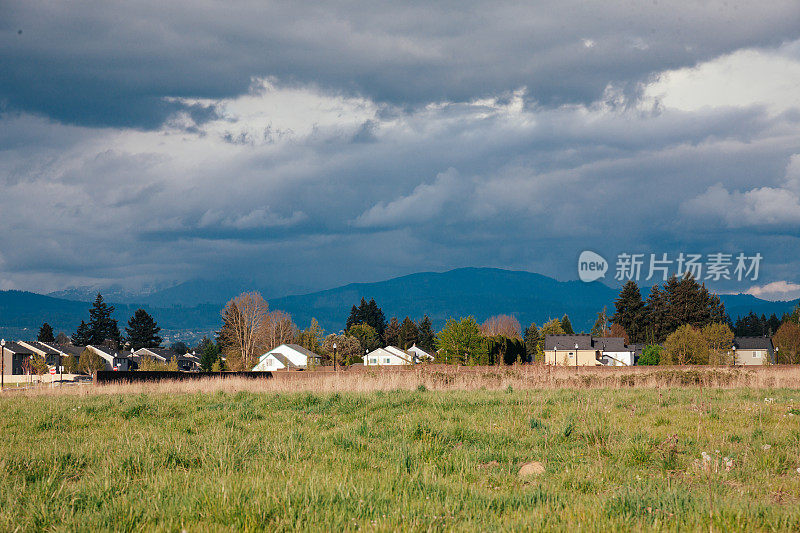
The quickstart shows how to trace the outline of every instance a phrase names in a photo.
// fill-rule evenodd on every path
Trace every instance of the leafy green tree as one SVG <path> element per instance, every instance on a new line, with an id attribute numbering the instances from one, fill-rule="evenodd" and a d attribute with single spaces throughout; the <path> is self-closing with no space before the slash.
<path id="1" fill-rule="evenodd" d="M 660 345 L 647 345 L 644 349 L 641 356 L 639 358 L 637 364 L 640 365 L 659 365 L 660 363 L 661 353 L 663 349 Z"/>
<path id="2" fill-rule="evenodd" d="M 485 338 L 486 350 L 486 359 L 478 364 L 497 365 L 505 364 L 508 365 L 525 362 L 527 356 L 524 342 L 520 339 L 507 337 L 502 335 L 497 335 Z"/>
<path id="3" fill-rule="evenodd" d="M 607 314 L 607 310 L 605 306 L 602 311 L 598 313 L 598 317 L 595 322 L 590 334 L 595 337 L 606 337 L 610 336 L 609 323 L 609 318 Z"/>
<path id="4" fill-rule="evenodd" d="M 565 334 L 564 330 L 559 319 L 555 318 L 556 319 L 552 319 L 544 324 L 539 331 L 539 347 L 538 352 L 543 354 L 546 335 L 552 335 Z"/>
<path id="5" fill-rule="evenodd" d="M 561 320 L 560 320 L 563 331 L 564 330 L 565 334 L 574 334 L 574 331 L 569 318 L 567 314 L 565 313 Z"/>
<path id="6" fill-rule="evenodd" d="M 312 318 L 309 326 L 307 329 L 299 331 L 295 340 L 295 343 L 305 348 L 313 353 L 320 354 L 322 350 L 322 343 L 324 335 L 324 332 L 316 319 Z"/>
<path id="7" fill-rule="evenodd" d="M 536 323 L 532 323 L 524 330 L 524 341 L 528 361 L 532 362 L 541 360 L 541 353 L 539 349 L 540 341 L 540 333 Z"/>
<path id="8" fill-rule="evenodd" d="M 777 352 L 777 360 L 778 364 L 796 364 L 800 363 L 800 325 L 790 320 L 786 320 L 778 329 L 773 339 Z"/>
<path id="9" fill-rule="evenodd" d="M 127 339 L 131 346 L 132 350 L 137 350 L 141 348 L 152 348 L 160 346 L 163 338 L 158 335 L 161 329 L 151 315 L 144 310 L 139 308 L 129 320 L 126 329 Z"/>
<path id="10" fill-rule="evenodd" d="M 702 331 L 689 324 L 684 324 L 668 336 L 664 344 L 664 349 L 661 355 L 660 365 L 669 365 L 708 364 L 709 358 L 709 350 L 707 341 L 703 336 Z"/>
<path id="11" fill-rule="evenodd" d="M 74 346 L 88 346 L 91 342 L 91 338 L 89 330 L 89 326 L 82 320 L 75 333 L 71 336 L 71 341 Z"/>
<path id="12" fill-rule="evenodd" d="M 54 342 L 55 340 L 53 329 L 46 321 L 40 328 L 37 337 L 37 341 L 42 342 Z"/>
<path id="13" fill-rule="evenodd" d="M 439 357 L 443 362 L 451 364 L 459 364 L 476 365 L 486 357 L 487 348 L 479 326 L 473 317 L 469 316 L 460 320 L 449 319 L 444 328 L 437 336 L 436 348 L 440 350 Z"/>
<path id="14" fill-rule="evenodd" d="M 121 336 L 116 320 L 111 317 L 115 308 L 105 303 L 102 296 L 99 292 L 89 311 L 90 317 L 88 328 L 89 344 L 98 345 L 102 345 L 106 340 L 110 340 L 117 346 L 120 344 Z"/>
<path id="15" fill-rule="evenodd" d="M 419 337 L 417 346 L 429 353 L 435 350 L 435 334 L 434 334 L 431 321 L 427 314 L 425 315 L 418 325 Z"/>
<path id="16" fill-rule="evenodd" d="M 398 347 L 405 350 L 418 342 L 419 338 L 419 332 L 416 324 L 407 316 L 406 316 L 400 326 L 398 337 Z"/>
<path id="17" fill-rule="evenodd" d="M 372 351 L 380 347 L 380 338 L 374 328 L 365 323 L 361 323 L 353 326 L 347 331 L 347 335 L 357 338 L 365 351 Z"/>
<path id="18" fill-rule="evenodd" d="M 95 375 L 97 372 L 106 368 L 105 361 L 100 355 L 89 349 L 84 349 L 79 358 L 78 367 L 79 372 L 91 375 Z"/>
<path id="19" fill-rule="evenodd" d="M 615 302 L 615 312 L 611 319 L 612 324 L 618 324 L 626 331 L 631 342 L 640 342 L 643 335 L 644 302 L 643 301 L 637 283 L 630 279 L 623 287 L 618 298 Z"/>
<path id="20" fill-rule="evenodd" d="M 326 357 L 332 364 L 334 354 L 333 343 L 337 344 L 335 352 L 337 365 L 350 365 L 363 362 L 364 351 L 358 339 L 349 335 L 329 334 L 325 339 L 322 346 L 322 355 Z"/>
<path id="21" fill-rule="evenodd" d="M 384 332 L 383 339 L 386 345 L 398 346 L 400 340 L 400 323 L 396 317 L 392 317 Z"/>
<path id="22" fill-rule="evenodd" d="M 701 332 L 704 339 L 708 347 L 708 364 L 715 365 L 725 365 L 733 363 L 732 358 L 731 349 L 733 346 L 734 335 L 728 325 L 723 323 L 714 323 L 704 326 Z"/>

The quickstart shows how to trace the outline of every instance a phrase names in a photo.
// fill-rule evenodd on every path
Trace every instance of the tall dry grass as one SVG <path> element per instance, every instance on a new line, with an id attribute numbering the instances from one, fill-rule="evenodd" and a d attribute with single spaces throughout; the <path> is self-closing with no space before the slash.
<path id="1" fill-rule="evenodd" d="M 744 368 L 718 367 L 684 367 L 576 368 L 536 366 L 488 367 L 452 367 L 435 365 L 418 367 L 411 369 L 367 369 L 358 371 L 276 372 L 272 379 L 212 378 L 199 380 L 101 384 L 87 386 L 33 389 L 16 394 L 92 395 L 97 394 L 186 393 L 239 392 L 362 392 L 424 389 L 445 391 L 462 390 L 542 389 L 648 388 L 652 389 L 682 387 L 742 388 L 800 388 L 800 366 L 784 366 Z"/>

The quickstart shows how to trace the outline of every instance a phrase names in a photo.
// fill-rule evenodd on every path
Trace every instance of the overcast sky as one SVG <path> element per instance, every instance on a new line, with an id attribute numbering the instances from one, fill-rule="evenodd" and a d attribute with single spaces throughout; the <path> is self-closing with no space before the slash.
<path id="1" fill-rule="evenodd" d="M 200 278 L 247 278 L 277 292 L 324 288 L 354 281 L 374 281 L 414 272 L 469 266 L 490 266 L 534 271 L 564 280 L 577 278 L 576 261 L 581 250 L 592 249 L 613 262 L 617 253 L 761 253 L 764 257 L 758 282 L 712 284 L 718 291 L 748 291 L 766 298 L 800 297 L 800 5 L 797 1 L 597 2 L 597 8 L 566 0 L 523 7 L 517 2 L 335 2 L 309 3 L 142 1 L 137 2 L 4 0 L 0 12 L 0 286 L 45 292 L 73 286 L 119 284 L 132 289 Z"/>

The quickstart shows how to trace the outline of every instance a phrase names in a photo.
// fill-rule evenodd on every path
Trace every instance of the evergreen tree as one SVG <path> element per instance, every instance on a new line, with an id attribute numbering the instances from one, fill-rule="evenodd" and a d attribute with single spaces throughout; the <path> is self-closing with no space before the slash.
<path id="1" fill-rule="evenodd" d="M 417 345 L 422 349 L 430 353 L 435 350 L 435 336 L 432 327 L 431 319 L 426 314 L 418 325 L 418 341 Z"/>
<path id="2" fill-rule="evenodd" d="M 418 342 L 419 338 L 419 332 L 415 323 L 414 323 L 407 315 L 401 324 L 398 336 L 398 347 L 405 350 Z"/>
<path id="3" fill-rule="evenodd" d="M 640 332 L 640 339 L 650 344 L 656 344 L 663 341 L 667 333 L 667 297 L 666 292 L 659 287 L 659 285 L 654 285 L 651 290 L 646 302 L 644 310 L 644 331 Z"/>
<path id="4" fill-rule="evenodd" d="M 86 346 L 91 343 L 91 338 L 89 330 L 89 326 L 82 320 L 75 333 L 71 336 L 71 341 L 74 346 Z"/>
<path id="5" fill-rule="evenodd" d="M 63 332 L 61 332 L 56 336 L 55 341 L 58 344 L 68 344 L 71 342 L 69 336 L 68 336 Z"/>
<path id="6" fill-rule="evenodd" d="M 568 315 L 565 313 L 560 322 L 561 322 L 562 329 L 564 330 L 565 334 L 574 334 L 574 331 L 570 321 Z"/>
<path id="7" fill-rule="evenodd" d="M 396 317 L 392 317 L 389 323 L 386 327 L 383 338 L 386 345 L 391 345 L 395 346 L 399 343 L 400 327 L 400 323 Z"/>
<path id="8" fill-rule="evenodd" d="M 781 324 L 781 322 L 773 312 L 767 321 L 767 330 L 764 335 L 771 336 L 775 335 Z"/>
<path id="9" fill-rule="evenodd" d="M 623 287 L 618 298 L 615 302 L 615 313 L 611 318 L 611 322 L 620 326 L 626 331 L 632 342 L 641 342 L 643 331 L 644 305 L 639 288 L 633 280 L 629 280 Z"/>
<path id="10" fill-rule="evenodd" d="M 217 345 L 207 337 L 203 337 L 203 338 L 198 345 L 195 351 L 200 354 L 200 365 L 203 371 L 210 372 L 214 366 L 219 361 L 220 355 L 220 351 Z"/>
<path id="11" fill-rule="evenodd" d="M 148 314 L 145 310 L 140 308 L 134 314 L 130 319 L 126 328 L 127 340 L 129 341 L 132 350 L 137 350 L 141 348 L 152 348 L 160 346 L 163 338 L 158 335 L 161 329 L 156 323 L 152 316 Z"/>
<path id="12" fill-rule="evenodd" d="M 170 345 L 170 349 L 175 352 L 179 355 L 184 355 L 189 352 L 188 346 L 183 341 L 179 341 Z"/>
<path id="13" fill-rule="evenodd" d="M 345 330 L 349 330 L 352 327 L 358 324 L 366 324 L 370 326 L 383 338 L 384 332 L 386 328 L 386 321 L 385 316 L 382 311 L 373 298 L 368 302 L 362 297 L 359 306 L 353 305 L 347 320 Z"/>
<path id="14" fill-rule="evenodd" d="M 112 318 L 112 314 L 116 308 L 105 303 L 102 296 L 99 292 L 92 306 L 89 311 L 90 319 L 88 326 L 89 344 L 97 345 L 101 345 L 107 340 L 112 341 L 115 345 L 119 345 L 121 339 L 121 335 L 116 320 Z"/>
<path id="15" fill-rule="evenodd" d="M 40 328 L 37 337 L 37 341 L 42 342 L 54 342 L 55 340 L 53 329 L 49 324 L 45 322 Z"/>
<path id="16" fill-rule="evenodd" d="M 538 360 L 540 335 L 539 330 L 536 323 L 532 323 L 524 330 L 524 341 L 527 358 L 527 362 L 533 362 Z"/>

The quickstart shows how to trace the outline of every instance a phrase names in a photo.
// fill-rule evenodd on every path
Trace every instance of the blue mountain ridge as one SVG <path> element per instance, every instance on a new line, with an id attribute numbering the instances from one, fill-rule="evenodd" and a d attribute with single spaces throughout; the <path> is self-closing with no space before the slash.
<path id="1" fill-rule="evenodd" d="M 422 272 L 373 283 L 354 283 L 322 291 L 269 299 L 270 308 L 289 312 L 299 327 L 307 327 L 313 316 L 328 333 L 342 330 L 351 307 L 363 298 L 374 298 L 387 317 L 421 319 L 426 312 L 438 329 L 449 319 L 472 315 L 479 322 L 498 314 L 514 315 L 524 327 L 532 322 L 539 324 L 568 313 L 575 329 L 588 331 L 604 305 L 610 314 L 619 291 L 599 282 L 561 281 L 536 273 L 490 268 L 461 268 L 445 272 Z M 247 288 L 221 281 L 218 289 L 209 288 L 209 282 L 198 284 L 188 283 L 178 291 L 172 291 L 175 299 L 168 298 L 169 293 L 153 295 L 146 299 L 158 304 L 113 303 L 121 329 L 136 309 L 142 307 L 152 314 L 162 328 L 173 331 L 212 331 L 220 326 L 220 311 L 226 301 Z M 88 320 L 89 303 L 20 291 L 0 291 L 0 334 L 12 338 L 33 338 L 42 322 L 48 321 L 57 331 L 73 333 L 82 319 Z M 760 315 L 774 313 L 780 316 L 794 307 L 799 301 L 779 302 L 764 301 L 750 295 L 720 295 L 733 319 L 753 311 Z M 650 290 L 643 287 L 643 297 Z"/>

